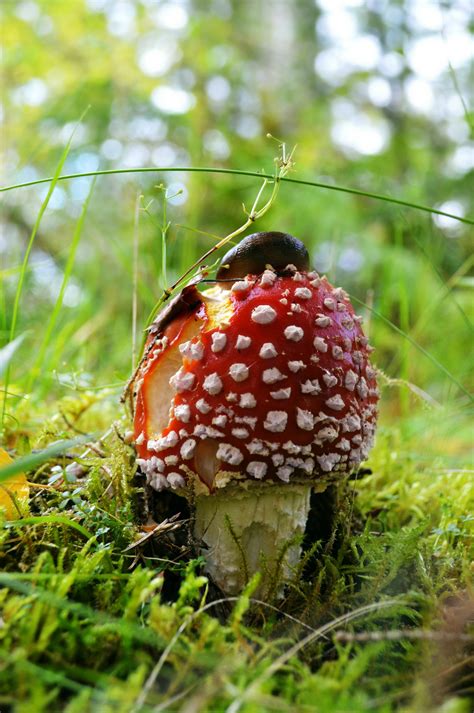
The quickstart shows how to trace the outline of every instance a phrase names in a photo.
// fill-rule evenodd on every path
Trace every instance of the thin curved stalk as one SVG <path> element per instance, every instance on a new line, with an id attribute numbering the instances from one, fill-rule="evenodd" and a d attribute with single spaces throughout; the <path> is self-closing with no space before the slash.
<path id="1" fill-rule="evenodd" d="M 208 167 L 143 167 L 141 168 L 129 168 L 109 169 L 63 175 L 58 177 L 58 181 L 71 180 L 77 178 L 96 176 L 104 176 L 122 174 L 178 172 L 237 175 L 269 179 L 273 179 L 274 175 L 263 172 L 235 169 Z M 474 225 L 474 219 L 453 214 L 427 206 L 386 195 L 365 191 L 355 188 L 297 178 L 284 177 L 279 180 L 299 185 L 304 185 L 371 198 L 433 214 L 450 218 L 469 225 Z M 0 187 L 0 193 L 51 182 L 51 177 Z"/>

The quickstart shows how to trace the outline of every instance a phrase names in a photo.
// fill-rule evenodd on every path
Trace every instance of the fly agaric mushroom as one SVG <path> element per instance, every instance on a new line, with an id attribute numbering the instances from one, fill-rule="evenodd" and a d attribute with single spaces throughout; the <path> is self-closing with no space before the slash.
<path id="1" fill-rule="evenodd" d="M 206 546 L 207 571 L 219 587 L 228 594 L 239 593 L 252 573 L 263 568 L 274 575 L 276 566 L 281 566 L 285 577 L 298 561 L 302 549 L 296 541 L 305 531 L 311 491 L 321 492 L 332 482 L 357 468 L 367 456 L 374 440 L 378 395 L 375 369 L 369 364 L 370 347 L 346 293 L 308 269 L 308 254 L 302 242 L 288 235 L 274 232 L 250 235 L 223 257 L 215 286 L 201 293 L 193 286 L 186 287 L 158 317 L 150 329 L 144 355 L 133 384 L 134 433 L 139 465 L 154 490 L 172 489 L 189 499 L 194 509 L 194 536 Z"/>

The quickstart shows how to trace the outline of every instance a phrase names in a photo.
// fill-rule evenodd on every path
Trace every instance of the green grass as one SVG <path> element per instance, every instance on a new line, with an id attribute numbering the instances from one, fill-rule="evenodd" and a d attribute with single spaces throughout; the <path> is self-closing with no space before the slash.
<path id="1" fill-rule="evenodd" d="M 164 531 L 142 541 L 147 506 L 159 522 L 168 515 L 164 499 L 152 499 L 136 469 L 133 449 L 123 441 L 130 424 L 118 398 L 129 373 L 136 317 L 142 326 L 160 296 L 165 246 L 170 284 L 179 280 L 184 263 L 179 248 L 185 234 L 169 205 L 169 216 L 149 202 L 146 188 L 142 214 L 134 211 L 141 188 L 134 185 L 124 206 L 127 241 L 116 237 L 112 229 L 101 235 L 100 212 L 93 211 L 98 187 L 89 193 L 70 238 L 61 240 L 62 282 L 54 302 L 27 300 L 30 283 L 27 251 L 15 290 L 11 286 L 19 271 L 8 271 L 4 288 L 6 346 L 0 354 L 5 367 L 3 444 L 18 460 L 0 473 L 0 480 L 22 469 L 32 484 L 29 507 L 1 528 L 0 708 L 22 711 L 229 711 L 407 712 L 432 711 L 467 713 L 474 685 L 469 677 L 468 617 L 473 615 L 471 569 L 474 501 L 472 484 L 469 367 L 464 355 L 472 335 L 472 299 L 459 278 L 466 268 L 464 259 L 453 260 L 414 205 L 409 215 L 396 212 L 407 202 L 391 197 L 384 209 L 392 211 L 386 233 L 374 224 L 359 236 L 365 263 L 357 280 L 345 275 L 357 309 L 365 315 L 381 373 L 382 399 L 378 439 L 364 475 L 341 485 L 337 495 L 338 515 L 308 548 L 302 566 L 287 583 L 284 600 L 258 601 L 252 597 L 252 582 L 241 597 L 222 601 L 202 572 L 202 562 L 188 542 L 186 520 L 171 534 Z M 374 193 L 325 185 L 340 192 L 320 220 L 352 220 L 351 210 L 360 195 L 381 198 Z M 279 195 L 256 229 L 282 223 L 289 230 L 288 187 L 282 182 Z M 196 233 L 221 233 L 208 222 L 192 226 L 193 249 L 185 257 L 203 254 L 215 241 Z M 81 283 L 84 297 L 76 309 L 63 304 L 66 286 L 74 275 Z M 328 272 L 342 279 L 335 260 L 343 248 L 334 229 L 333 261 Z M 293 232 L 305 232 L 305 197 L 300 197 L 300 227 Z M 300 181 L 308 184 L 316 202 L 322 184 Z M 48 201 L 42 206 L 31 240 L 32 246 Z M 248 204 L 259 189 L 246 188 Z M 85 242 L 92 256 L 80 255 Z M 316 251 L 318 237 L 307 246 Z M 322 514 L 330 501 L 321 499 Z M 23 342 L 11 341 L 19 331 Z M 245 170 L 246 177 L 262 176 Z"/>

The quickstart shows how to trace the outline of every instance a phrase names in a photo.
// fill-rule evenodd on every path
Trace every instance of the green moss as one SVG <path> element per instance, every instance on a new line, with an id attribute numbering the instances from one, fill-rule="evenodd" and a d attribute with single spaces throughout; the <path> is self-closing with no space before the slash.
<path id="1" fill-rule="evenodd" d="M 370 462 L 372 473 L 341 487 L 337 499 L 340 515 L 333 521 L 332 537 L 313 543 L 293 581 L 288 583 L 286 599 L 262 604 L 252 601 L 251 590 L 226 607 L 216 602 L 197 561 L 188 550 L 180 554 L 170 537 L 127 548 L 139 539 L 144 500 L 143 485 L 135 476 L 133 452 L 120 437 L 127 424 L 120 423 L 88 453 L 85 447 L 39 467 L 29 480 L 46 488 L 32 488 L 31 515 L 48 516 L 31 526 L 9 525 L 2 532 L 0 657 L 0 701 L 21 711 L 82 711 L 179 710 L 184 699 L 199 710 L 381 711 L 414 710 L 421 700 L 429 702 L 434 652 L 443 642 L 403 637 L 403 630 L 442 633 L 446 607 L 468 587 L 472 533 L 470 473 L 444 466 L 442 457 L 420 459 L 412 456 L 408 421 L 394 428 L 383 427 Z M 73 432 L 54 414 L 38 429 L 30 428 L 29 442 L 44 444 L 47 437 L 70 437 Z M 76 428 L 104 429 L 106 419 L 86 408 L 76 421 Z M 63 467 L 74 458 L 84 469 L 76 476 L 52 470 L 54 464 Z M 70 399 L 57 410 L 80 413 L 85 401 Z M 62 518 L 79 524 L 95 535 L 88 541 L 80 531 L 64 525 Z M 464 713 L 463 698 L 452 698 L 448 710 Z M 458 658 L 463 656 L 462 642 L 450 641 Z M 286 652 L 307 637 L 307 641 L 287 659 Z M 337 620 L 361 609 L 360 617 Z"/>

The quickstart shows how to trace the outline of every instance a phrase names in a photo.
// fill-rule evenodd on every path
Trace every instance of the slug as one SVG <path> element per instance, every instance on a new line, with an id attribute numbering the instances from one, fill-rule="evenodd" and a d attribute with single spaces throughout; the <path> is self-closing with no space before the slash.
<path id="1" fill-rule="evenodd" d="M 249 274 L 261 274 L 269 264 L 277 272 L 281 272 L 290 264 L 294 265 L 299 271 L 307 271 L 309 267 L 309 254 L 304 244 L 298 239 L 291 235 L 276 231 L 255 233 L 246 237 L 237 245 L 231 248 L 223 257 L 216 276 L 218 282 L 223 281 L 223 288 L 226 281 L 231 281 Z"/>

